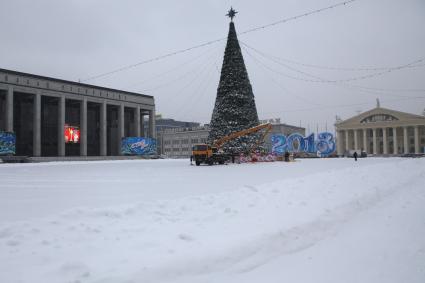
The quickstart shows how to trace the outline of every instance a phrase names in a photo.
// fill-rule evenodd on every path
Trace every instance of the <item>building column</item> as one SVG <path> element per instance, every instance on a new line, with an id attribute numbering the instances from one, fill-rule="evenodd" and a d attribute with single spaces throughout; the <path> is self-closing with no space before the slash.
<path id="1" fill-rule="evenodd" d="M 144 137 L 145 137 L 145 133 L 144 120 L 144 114 L 142 113 L 140 117 L 140 126 L 141 136 Z"/>
<path id="2" fill-rule="evenodd" d="M 65 118 L 65 96 L 61 96 L 59 97 L 58 110 L 58 156 L 65 156 L 65 140 L 64 136 Z"/>
<path id="3" fill-rule="evenodd" d="M 376 156 L 377 152 L 377 129 L 375 128 L 371 131 L 373 131 L 373 154 L 375 154 Z"/>
<path id="4" fill-rule="evenodd" d="M 387 128 L 384 128 L 382 129 L 383 133 L 383 154 L 388 154 L 388 145 L 387 132 Z"/>
<path id="5" fill-rule="evenodd" d="M 33 132 L 33 156 L 37 157 L 41 156 L 41 94 L 38 90 L 34 97 L 34 101 Z"/>
<path id="6" fill-rule="evenodd" d="M 5 122 L 6 122 L 5 126 L 5 130 L 8 132 L 13 132 L 14 108 L 14 91 L 12 86 L 9 86 L 8 89 L 6 97 L 6 105 Z"/>
<path id="7" fill-rule="evenodd" d="M 414 128 L 414 138 L 415 152 L 416 154 L 420 153 L 419 142 L 419 128 L 420 127 L 416 126 Z"/>
<path id="8" fill-rule="evenodd" d="M 137 106 L 135 109 L 135 114 L 134 112 L 135 118 L 135 129 L 134 133 L 136 137 L 140 137 L 141 136 L 140 133 L 141 128 L 140 125 L 141 120 L 139 119 L 141 118 L 140 111 L 140 106 Z"/>
<path id="9" fill-rule="evenodd" d="M 397 129 L 395 126 L 393 129 L 393 148 L 394 146 L 393 152 L 394 154 L 398 154 L 398 146 L 397 133 Z"/>
<path id="10" fill-rule="evenodd" d="M 122 155 L 121 150 L 121 141 L 124 136 L 124 104 L 120 104 L 118 114 L 118 145 L 117 143 L 118 149 L 118 155 Z"/>
<path id="11" fill-rule="evenodd" d="M 345 130 L 345 151 L 348 151 L 350 149 L 349 142 L 349 130 Z"/>
<path id="12" fill-rule="evenodd" d="M 107 104 L 105 100 L 101 103 L 100 118 L 100 155 L 102 156 L 106 156 L 107 154 Z"/>
<path id="13" fill-rule="evenodd" d="M 83 98 L 81 102 L 80 115 L 80 156 L 87 156 L 87 98 Z"/>
<path id="14" fill-rule="evenodd" d="M 155 110 L 151 110 L 149 113 L 149 137 L 152 138 L 156 138 L 155 123 Z"/>
<path id="15" fill-rule="evenodd" d="M 343 144 L 342 135 L 343 131 L 339 130 L 337 132 L 337 154 L 338 156 L 342 156 L 344 153 L 343 148 Z"/>
<path id="16" fill-rule="evenodd" d="M 408 129 L 405 125 L 405 127 L 403 127 L 403 131 L 404 143 L 404 152 L 405 154 L 409 153 L 408 137 Z"/>
<path id="17" fill-rule="evenodd" d="M 360 149 L 358 147 L 358 130 L 355 129 L 354 132 L 354 149 L 356 150 Z"/>
<path id="18" fill-rule="evenodd" d="M 368 143 L 367 136 L 367 129 L 363 129 L 363 149 L 367 154 L 368 152 L 368 146 L 367 141 Z"/>

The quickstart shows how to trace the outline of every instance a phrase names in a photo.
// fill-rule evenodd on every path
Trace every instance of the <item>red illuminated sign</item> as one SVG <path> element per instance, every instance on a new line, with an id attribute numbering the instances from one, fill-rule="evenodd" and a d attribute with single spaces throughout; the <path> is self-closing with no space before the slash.
<path id="1" fill-rule="evenodd" d="M 80 131 L 79 127 L 65 125 L 65 129 L 64 133 L 65 139 L 65 143 L 79 143 L 80 139 Z"/>

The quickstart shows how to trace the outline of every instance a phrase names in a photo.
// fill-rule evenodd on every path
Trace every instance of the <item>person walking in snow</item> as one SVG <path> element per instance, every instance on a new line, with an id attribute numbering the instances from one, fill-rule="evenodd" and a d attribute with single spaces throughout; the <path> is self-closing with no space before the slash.
<path id="1" fill-rule="evenodd" d="M 356 151 L 355 151 L 353 155 L 353 156 L 355 160 L 356 162 L 357 160 L 358 155 Z"/>
<path id="2" fill-rule="evenodd" d="M 286 151 L 284 155 L 284 158 L 285 162 L 289 162 L 289 157 L 290 155 L 288 151 Z"/>

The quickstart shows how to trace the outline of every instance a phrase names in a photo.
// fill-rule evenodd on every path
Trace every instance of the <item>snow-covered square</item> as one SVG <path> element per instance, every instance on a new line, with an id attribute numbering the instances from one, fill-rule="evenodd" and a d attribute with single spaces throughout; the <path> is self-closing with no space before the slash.
<path id="1" fill-rule="evenodd" d="M 425 282 L 425 159 L 382 158 L 340 159 L 305 159 L 287 163 L 281 162 L 211 166 L 190 166 L 188 160 L 148 160 L 44 163 L 40 164 L 1 164 L 0 172 L 0 282 L 14 283 L 19 282 L 67 283 L 206 282 L 324 282 L 328 283 L 353 282 Z"/>

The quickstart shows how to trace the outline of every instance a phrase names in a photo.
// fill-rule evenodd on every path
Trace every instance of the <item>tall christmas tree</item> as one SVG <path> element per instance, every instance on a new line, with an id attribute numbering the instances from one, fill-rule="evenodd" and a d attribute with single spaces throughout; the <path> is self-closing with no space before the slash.
<path id="1" fill-rule="evenodd" d="M 214 108 L 210 124 L 211 130 L 209 134 L 208 141 L 211 143 L 220 138 L 235 132 L 257 126 L 259 123 L 252 87 L 250 83 L 239 43 L 238 41 L 233 18 L 237 12 L 232 7 L 228 14 L 231 19 L 220 79 Z M 240 137 L 223 145 L 223 149 L 227 152 L 235 154 L 249 152 L 258 142 L 258 134 L 254 135 Z"/>

